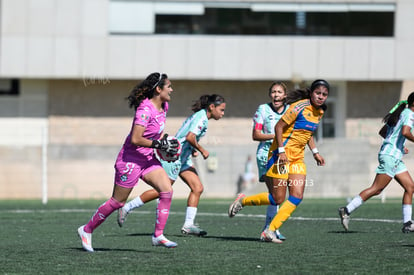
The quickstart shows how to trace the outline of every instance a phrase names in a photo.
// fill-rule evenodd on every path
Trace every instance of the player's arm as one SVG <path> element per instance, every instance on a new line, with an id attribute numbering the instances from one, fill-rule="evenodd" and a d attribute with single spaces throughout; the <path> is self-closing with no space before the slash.
<path id="1" fill-rule="evenodd" d="M 143 147 L 147 147 L 159 149 L 173 154 L 177 153 L 179 145 L 178 141 L 176 139 L 172 140 L 167 140 L 168 134 L 164 134 L 164 136 L 159 140 L 152 140 L 148 139 L 143 136 L 145 129 L 145 127 L 141 125 L 137 124 L 136 123 L 133 127 L 131 135 L 131 142 L 133 145 Z"/>
<path id="2" fill-rule="evenodd" d="M 282 119 L 280 119 L 275 126 L 275 140 L 277 141 L 279 153 L 278 155 L 280 163 L 281 164 L 287 163 L 288 161 L 287 157 L 284 150 L 283 143 L 283 132 L 286 127 L 288 127 L 288 124 Z"/>
<path id="3" fill-rule="evenodd" d="M 258 123 L 255 123 L 253 128 L 252 135 L 252 139 L 255 141 L 264 141 L 273 139 L 275 135 L 273 134 L 266 134 L 262 132 L 263 125 Z"/>
<path id="4" fill-rule="evenodd" d="M 141 125 L 137 124 L 136 123 L 133 127 L 131 134 L 131 143 L 136 146 L 145 147 L 151 147 L 153 142 L 153 141 L 144 137 L 143 136 L 145 129 L 145 127 Z"/>
<path id="5" fill-rule="evenodd" d="M 325 165 L 325 161 L 323 157 L 320 154 L 316 146 L 313 135 L 312 135 L 308 142 L 308 146 L 311 151 L 312 151 L 314 159 L 316 160 L 318 166 L 323 166 Z"/>
<path id="6" fill-rule="evenodd" d="M 411 127 L 410 127 L 406 125 L 405 124 L 402 128 L 401 134 L 407 139 L 411 141 L 412 142 L 414 142 L 414 136 L 411 132 Z"/>
<path id="7" fill-rule="evenodd" d="M 197 141 L 196 136 L 193 132 L 190 131 L 186 136 L 186 141 L 195 149 L 201 153 L 204 159 L 207 159 L 209 155 L 209 152 L 202 147 Z"/>

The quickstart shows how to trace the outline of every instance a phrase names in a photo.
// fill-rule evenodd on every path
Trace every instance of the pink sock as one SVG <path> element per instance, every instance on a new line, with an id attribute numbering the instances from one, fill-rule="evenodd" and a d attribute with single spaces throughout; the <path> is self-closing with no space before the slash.
<path id="1" fill-rule="evenodd" d="M 84 230 L 87 233 L 92 233 L 100 224 L 104 222 L 109 215 L 116 210 L 120 208 L 125 204 L 120 202 L 119 202 L 112 197 L 111 198 L 100 206 L 87 224 L 85 225 Z"/>
<path id="2" fill-rule="evenodd" d="M 159 201 L 157 207 L 157 212 L 155 228 L 154 236 L 157 237 L 163 234 L 164 229 L 169 215 L 170 208 L 172 197 L 173 192 L 172 191 L 170 192 L 160 192 L 159 195 Z"/>

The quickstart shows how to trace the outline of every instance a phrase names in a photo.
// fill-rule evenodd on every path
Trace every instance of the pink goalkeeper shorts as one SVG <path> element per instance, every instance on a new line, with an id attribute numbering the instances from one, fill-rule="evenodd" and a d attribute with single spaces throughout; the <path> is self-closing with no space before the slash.
<path id="1" fill-rule="evenodd" d="M 125 188 L 132 188 L 136 186 L 140 178 L 144 177 L 144 176 L 152 171 L 160 168 L 162 169 L 161 163 L 154 157 L 150 159 L 151 160 L 146 159 L 135 161 L 126 162 L 121 159 L 117 159 L 114 167 L 115 169 L 115 177 L 114 182 L 115 184 Z"/>

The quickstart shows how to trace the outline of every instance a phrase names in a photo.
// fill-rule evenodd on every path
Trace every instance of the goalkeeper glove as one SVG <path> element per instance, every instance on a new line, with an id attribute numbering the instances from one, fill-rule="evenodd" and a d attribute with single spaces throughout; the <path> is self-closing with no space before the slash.
<path id="1" fill-rule="evenodd" d="M 165 134 L 160 140 L 153 140 L 152 143 L 151 147 L 157 149 L 161 150 L 173 155 L 177 154 L 179 149 L 179 143 L 177 139 L 167 139 L 168 135 L 169 134 Z"/>

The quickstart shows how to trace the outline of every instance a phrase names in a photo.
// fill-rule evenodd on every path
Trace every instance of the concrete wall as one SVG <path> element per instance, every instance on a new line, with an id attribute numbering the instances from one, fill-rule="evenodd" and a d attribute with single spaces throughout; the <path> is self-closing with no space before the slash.
<path id="1" fill-rule="evenodd" d="M 106 197 L 111 193 L 113 178 L 113 162 L 130 126 L 132 113 L 124 100 L 133 86 L 152 71 L 167 72 L 173 82 L 174 91 L 167 127 L 167 132 L 174 133 L 189 112 L 190 102 L 205 93 L 220 93 L 229 101 L 224 120 L 212 122 L 207 135 L 202 142 L 214 154 L 219 165 L 215 172 L 207 172 L 207 162 L 200 159 L 196 162 L 206 187 L 205 196 L 233 196 L 247 156 L 255 154 L 256 143 L 251 140 L 251 118 L 258 105 L 267 101 L 267 88 L 272 80 L 281 80 L 297 80 L 303 86 L 316 78 L 325 78 L 332 83 L 340 83 L 342 93 L 338 107 L 343 110 L 338 119 L 343 139 L 321 140 L 318 145 L 327 160 L 327 166 L 322 168 L 312 166 L 312 159 L 308 161 L 309 177 L 315 180 L 315 186 L 307 188 L 309 196 L 352 196 L 371 181 L 376 165 L 376 153 L 379 146 L 377 132 L 384 114 L 401 96 L 400 92 L 414 77 L 414 40 L 412 12 L 414 4 L 411 0 L 388 1 L 384 0 L 340 1 L 371 3 L 396 3 L 395 38 L 300 37 L 296 36 L 265 37 L 243 36 L 191 36 L 169 35 L 109 36 L 108 16 L 109 0 L 1 0 L 0 33 L 0 78 L 20 78 L 21 90 L 20 96 L 0 96 L 0 198 L 41 198 L 42 182 L 47 177 L 49 198 L 87 198 Z M 175 196 L 187 196 L 187 188 L 177 181 Z M 411 156 L 406 155 L 407 166 L 413 167 Z M 394 191 L 386 191 L 400 197 L 399 187 Z M 140 184 L 137 192 L 146 186 Z"/>
<path id="2" fill-rule="evenodd" d="M 131 79 L 145 76 L 152 71 L 170 72 L 172 78 L 177 79 L 249 80 L 253 79 L 260 80 L 275 78 L 286 79 L 298 78 L 308 80 L 321 77 L 338 80 L 397 80 L 414 78 L 413 52 L 414 42 L 412 31 L 414 24 L 410 11 L 414 8 L 413 2 L 408 0 L 388 1 L 396 4 L 396 26 L 395 37 L 390 38 L 291 36 L 268 36 L 264 37 L 248 36 L 159 35 L 142 35 L 118 36 L 109 34 L 110 0 L 75 0 L 71 1 L 59 0 L 3 0 L 1 10 L 0 77 L 39 78 L 90 78 Z M 380 3 L 384 1 L 364 1 L 368 3 Z M 344 1 L 325 1 L 334 3 Z"/>
<path id="3" fill-rule="evenodd" d="M 115 120 L 103 118 L 99 119 L 82 118 L 74 119 L 52 117 L 50 121 L 51 134 L 60 128 L 65 138 L 51 138 L 48 148 L 47 160 L 48 198 L 102 198 L 111 195 L 114 171 L 113 167 L 115 159 L 125 134 L 125 130 L 129 128 L 130 120 L 125 118 Z M 367 136 L 342 139 L 326 139 L 318 142 L 318 148 L 325 158 L 327 163 L 325 167 L 317 167 L 310 153 L 306 155 L 309 185 L 306 192 L 308 197 L 351 197 L 372 183 L 377 163 L 376 157 L 381 139 L 373 134 L 373 130 L 377 131 L 379 124 L 378 120 L 366 120 L 364 124 L 372 127 L 361 127 Z M 256 143 L 250 140 L 251 124 L 250 119 L 225 119 L 211 122 L 207 135 L 201 142 L 211 153 L 211 158 L 206 161 L 199 158 L 194 160 L 205 187 L 204 197 L 231 197 L 237 192 L 237 182 L 244 169 L 244 165 L 248 155 L 255 155 Z M 3 146 L 0 150 L 0 198 L 40 198 L 42 193 L 42 148 L 38 146 L 15 147 Z M 174 186 L 175 197 L 187 197 L 188 189 L 180 180 Z M 386 191 L 387 197 L 401 197 L 402 190 L 395 181 Z M 170 118 L 167 131 L 171 132 L 181 123 L 183 118 Z M 412 154 L 407 154 L 405 161 L 411 173 L 414 166 L 414 158 Z M 208 161 L 217 160 L 217 170 L 208 172 Z M 134 191 L 133 196 L 148 188 L 142 181 Z M 259 184 L 250 186 L 249 192 L 264 190 L 264 186 Z M 358 121 L 346 124 L 349 129 L 354 129 Z M 414 147 L 409 143 L 409 150 L 414 153 Z M 73 131 L 63 131 L 65 127 Z"/>
<path id="4" fill-rule="evenodd" d="M 3 116 L 0 120 L 0 198 L 41 198 L 42 180 L 47 178 L 49 198 L 89 198 L 104 197 L 111 193 L 114 161 L 121 145 L 131 126 L 132 112 L 124 99 L 137 81 L 118 81 L 87 83 L 81 80 L 23 80 L 21 96 L 0 98 L 0 113 L 12 105 L 15 117 Z M 218 169 L 214 172 L 208 172 L 208 162 L 201 159 L 197 160 L 198 169 L 205 185 L 205 197 L 230 197 L 237 191 L 237 183 L 248 155 L 254 156 L 257 144 L 251 140 L 252 116 L 258 105 L 268 100 L 267 95 L 269 81 L 173 81 L 174 92 L 165 131 L 173 135 L 190 112 L 189 107 L 194 99 L 204 92 L 218 92 L 224 95 L 228 103 L 225 117 L 219 121 L 211 121 L 207 135 L 201 140 L 218 162 Z M 381 117 L 398 99 L 400 84 L 393 82 L 347 82 L 347 91 L 347 111 L 343 138 L 320 140 L 318 146 L 327 160 L 327 167 L 314 167 L 312 158 L 308 161 L 309 177 L 314 180 L 315 185 L 308 188 L 309 196 L 336 197 L 350 196 L 371 181 L 376 163 L 376 155 L 379 144 L 377 132 L 381 124 Z M 176 196 L 182 197 L 187 195 L 188 189 L 180 180 L 176 185 Z M 148 187 L 140 183 L 137 193 Z M 45 159 L 47 166 L 42 165 Z"/>

